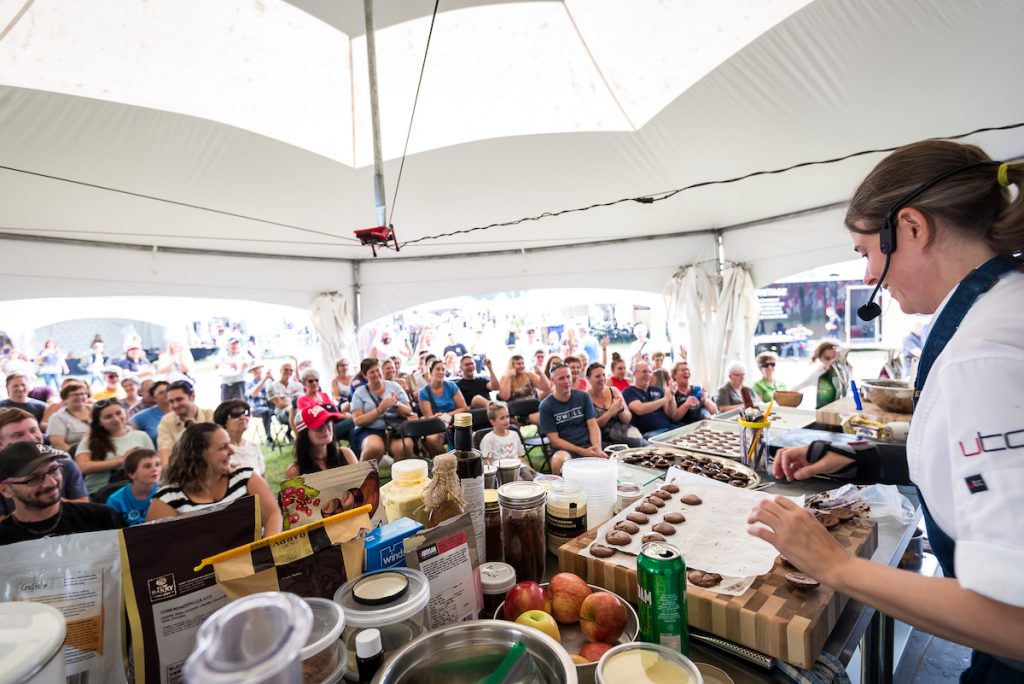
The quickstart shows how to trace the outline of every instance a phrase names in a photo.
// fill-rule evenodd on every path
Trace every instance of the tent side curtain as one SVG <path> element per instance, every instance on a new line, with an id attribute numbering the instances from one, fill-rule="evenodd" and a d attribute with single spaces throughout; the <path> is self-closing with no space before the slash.
<path id="1" fill-rule="evenodd" d="M 318 295 L 314 301 L 311 312 L 311 320 L 320 336 L 320 346 L 322 358 L 322 366 L 328 374 L 333 376 L 337 361 L 344 358 L 357 365 L 360 358 L 356 337 L 356 328 L 349 313 L 348 303 L 345 297 L 336 291 Z"/>

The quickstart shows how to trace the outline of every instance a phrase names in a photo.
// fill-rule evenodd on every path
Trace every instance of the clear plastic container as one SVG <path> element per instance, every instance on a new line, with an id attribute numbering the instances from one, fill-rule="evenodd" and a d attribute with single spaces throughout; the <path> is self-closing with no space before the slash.
<path id="1" fill-rule="evenodd" d="M 428 629 L 427 607 L 430 596 L 428 579 L 421 571 L 407 568 L 392 568 L 365 574 L 342 585 L 335 594 L 334 601 L 340 605 L 344 611 L 346 624 L 341 638 L 348 651 L 348 667 L 346 679 L 355 679 L 357 671 L 355 644 L 356 635 L 365 629 L 374 628 L 380 631 L 385 660 L 392 653 L 420 635 Z M 408 584 L 405 590 L 389 600 L 383 600 L 375 605 L 368 605 L 356 600 L 354 589 L 358 583 L 385 573 L 396 573 L 404 576 Z"/>
<path id="2" fill-rule="evenodd" d="M 306 603 L 310 606 L 313 617 L 312 629 L 306 644 L 301 653 L 303 676 L 303 684 L 335 684 L 341 680 L 347 669 L 346 647 L 341 640 L 341 635 L 345 625 L 344 612 L 340 605 L 328 599 L 320 598 L 305 598 Z"/>
<path id="3" fill-rule="evenodd" d="M 663 682 L 671 682 L 675 684 L 703 684 L 703 676 L 691 660 L 677 651 L 658 644 L 638 642 L 617 645 L 606 652 L 599 660 L 596 671 L 596 683 L 601 684 L 637 684 L 639 674 L 647 675 L 646 681 Z"/>
<path id="4" fill-rule="evenodd" d="M 422 492 L 430 481 L 427 462 L 420 459 L 406 459 L 393 463 L 392 468 L 392 481 L 380 487 L 380 495 L 389 523 L 404 517 L 410 518 L 426 526 L 428 513 L 423 509 Z"/>

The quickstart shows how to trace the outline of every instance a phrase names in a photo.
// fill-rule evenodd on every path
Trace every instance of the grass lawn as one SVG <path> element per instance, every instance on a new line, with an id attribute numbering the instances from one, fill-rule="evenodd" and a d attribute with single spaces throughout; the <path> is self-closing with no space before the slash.
<path id="1" fill-rule="evenodd" d="M 278 449 L 264 444 L 261 447 L 266 466 L 265 477 L 276 497 L 280 488 L 280 483 L 284 478 L 285 472 L 288 467 L 294 460 L 294 446 L 291 442 Z"/>

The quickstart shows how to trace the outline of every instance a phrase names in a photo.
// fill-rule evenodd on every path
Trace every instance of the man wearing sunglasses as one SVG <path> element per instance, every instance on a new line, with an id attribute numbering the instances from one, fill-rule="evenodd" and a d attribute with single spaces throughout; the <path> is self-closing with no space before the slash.
<path id="1" fill-rule="evenodd" d="M 120 528 L 124 525 L 118 514 L 107 506 L 81 502 L 65 502 L 62 498 L 63 471 L 59 455 L 43 445 L 32 442 L 17 442 L 0 450 L 0 493 L 14 501 L 13 513 L 0 521 L 0 545 L 52 536 Z"/>

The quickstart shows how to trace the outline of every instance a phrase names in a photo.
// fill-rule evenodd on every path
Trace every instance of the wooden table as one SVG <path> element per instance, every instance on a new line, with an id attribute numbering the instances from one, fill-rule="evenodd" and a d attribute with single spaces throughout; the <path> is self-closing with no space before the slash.
<path id="1" fill-rule="evenodd" d="M 816 419 L 818 423 L 834 426 L 840 426 L 842 422 L 842 417 L 858 412 L 852 396 L 848 396 L 816 409 Z M 884 411 L 876 405 L 868 401 L 862 402 L 863 408 L 861 412 L 864 416 L 885 424 L 892 422 L 910 421 L 912 414 L 896 413 Z"/>

